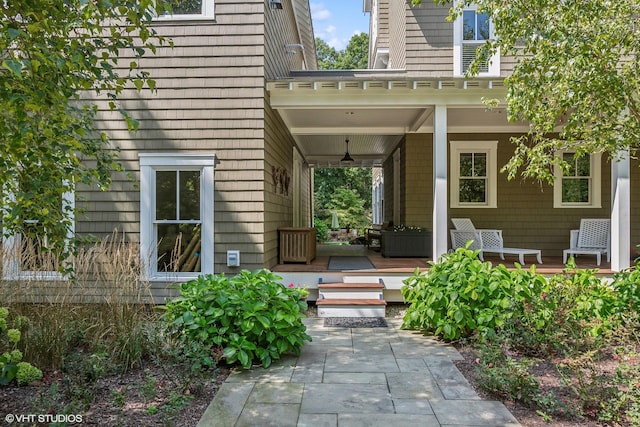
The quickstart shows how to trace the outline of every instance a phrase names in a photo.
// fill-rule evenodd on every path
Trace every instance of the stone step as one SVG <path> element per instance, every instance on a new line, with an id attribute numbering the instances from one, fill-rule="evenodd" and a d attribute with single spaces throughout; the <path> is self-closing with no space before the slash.
<path id="1" fill-rule="evenodd" d="M 381 299 L 351 298 L 325 298 L 316 300 L 317 309 L 319 317 L 385 317 L 386 310 L 386 302 Z"/>

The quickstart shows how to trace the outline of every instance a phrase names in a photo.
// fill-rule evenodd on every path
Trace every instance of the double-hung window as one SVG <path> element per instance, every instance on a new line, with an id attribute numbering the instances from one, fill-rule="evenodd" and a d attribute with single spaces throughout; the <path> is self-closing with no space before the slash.
<path id="1" fill-rule="evenodd" d="M 202 274 L 213 273 L 214 256 L 213 249 L 213 193 L 214 169 L 216 161 L 215 155 L 187 154 L 144 154 L 140 155 L 141 177 L 141 250 L 147 279 L 189 279 Z"/>
<path id="2" fill-rule="evenodd" d="M 452 208 L 495 208 L 497 204 L 497 141 L 452 141 L 450 150 L 451 170 L 450 204 Z"/>
<path id="3" fill-rule="evenodd" d="M 601 174 L 601 153 L 589 155 L 575 156 L 575 152 L 562 151 L 555 154 L 562 158 L 564 164 L 568 166 L 564 169 L 557 164 L 555 168 L 554 203 L 554 207 L 559 208 L 601 208 L 601 202 L 600 180 Z"/>
<path id="4" fill-rule="evenodd" d="M 214 19 L 214 0 L 178 0 L 177 2 L 173 2 L 172 5 L 171 12 L 167 12 L 164 14 L 156 17 L 157 20 L 187 20 L 210 19 Z"/>
<path id="5" fill-rule="evenodd" d="M 463 76 L 468 71 L 471 64 L 478 55 L 478 49 L 493 37 L 493 27 L 489 15 L 483 12 L 479 12 L 474 6 L 469 6 L 463 10 L 462 14 L 454 23 L 454 76 Z M 500 72 L 500 55 L 497 53 L 480 64 L 478 68 L 479 75 L 492 76 L 499 76 Z"/>

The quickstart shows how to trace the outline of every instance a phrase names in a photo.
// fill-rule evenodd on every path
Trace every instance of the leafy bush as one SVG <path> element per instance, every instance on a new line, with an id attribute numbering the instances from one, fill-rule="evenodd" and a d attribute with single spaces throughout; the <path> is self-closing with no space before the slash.
<path id="1" fill-rule="evenodd" d="M 416 271 L 413 276 L 405 280 L 402 292 L 405 301 L 410 305 L 403 320 L 403 328 L 424 330 L 451 340 L 470 335 L 477 331 L 485 334 L 494 333 L 496 329 L 502 327 L 513 314 L 514 300 L 519 299 L 529 299 L 534 285 L 540 286 L 540 279 L 534 273 L 519 269 L 512 273 L 503 265 L 492 267 L 490 262 L 481 262 L 478 258 L 478 251 L 460 248 L 453 253 L 444 255 L 438 263 L 431 263 L 430 269 L 423 273 Z"/>
<path id="2" fill-rule="evenodd" d="M 212 366 L 215 362 L 216 354 L 222 354 L 228 363 L 238 362 L 247 369 L 258 360 L 265 368 L 285 353 L 299 354 L 303 343 L 311 340 L 301 320 L 307 305 L 299 288 L 287 288 L 278 282 L 281 278 L 264 269 L 253 272 L 244 270 L 232 278 L 226 278 L 224 274 L 202 276 L 197 279 L 178 285 L 181 295 L 164 306 L 164 319 L 167 323 L 171 334 L 178 337 L 191 357 L 200 358 L 205 365 Z"/>
<path id="3" fill-rule="evenodd" d="M 16 378 L 18 385 L 26 385 L 38 380 L 42 379 L 43 375 L 42 371 L 36 367 L 27 362 L 18 362 L 17 365 L 17 369 Z"/>
<path id="4" fill-rule="evenodd" d="M 41 370 L 22 360 L 24 354 L 16 347 L 21 339 L 21 330 L 17 328 L 25 328 L 29 320 L 22 316 L 16 316 L 11 325 L 9 321 L 9 310 L 5 307 L 0 307 L 0 339 L 0 350 L 4 351 L 0 356 L 0 385 L 6 385 L 15 379 L 20 386 L 41 379 L 43 375 Z"/>
<path id="5" fill-rule="evenodd" d="M 314 218 L 314 226 L 316 229 L 316 240 L 319 242 L 324 242 L 329 239 L 328 238 L 329 235 L 328 230 L 329 228 L 327 224 L 323 221 L 317 218 Z"/>
<path id="6" fill-rule="evenodd" d="M 529 359 L 525 359 L 517 360 L 504 354 L 501 348 L 495 345 L 483 345 L 479 347 L 479 356 L 476 361 L 477 363 L 476 369 L 478 385 L 484 390 L 501 397 L 509 400 L 518 401 L 531 405 L 534 403 L 534 396 L 538 395 L 539 388 L 539 384 L 536 378 L 529 371 L 533 361 Z"/>
<path id="7" fill-rule="evenodd" d="M 636 312 L 640 311 L 640 263 L 633 267 L 624 271 L 615 274 L 612 283 L 612 287 L 617 294 L 618 312 L 621 313 L 628 311 L 632 312 Z"/>
<path id="8" fill-rule="evenodd" d="M 517 315 L 513 316 L 507 328 L 509 337 L 514 345 L 527 354 L 542 355 L 559 352 L 564 354 L 580 352 L 597 347 L 605 331 L 613 327 L 611 315 L 615 312 L 618 304 L 615 292 L 595 274 L 596 270 L 576 270 L 569 268 L 564 273 L 551 276 L 548 280 L 537 281 L 542 285 L 537 287 L 528 300 L 520 300 L 514 308 Z"/>

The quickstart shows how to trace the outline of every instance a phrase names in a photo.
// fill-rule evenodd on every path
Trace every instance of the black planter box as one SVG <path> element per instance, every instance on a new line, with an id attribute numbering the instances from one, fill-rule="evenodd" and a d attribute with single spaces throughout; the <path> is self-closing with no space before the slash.
<path id="1" fill-rule="evenodd" d="M 430 231 L 381 231 L 382 239 L 381 249 L 383 257 L 431 257 L 432 240 Z"/>

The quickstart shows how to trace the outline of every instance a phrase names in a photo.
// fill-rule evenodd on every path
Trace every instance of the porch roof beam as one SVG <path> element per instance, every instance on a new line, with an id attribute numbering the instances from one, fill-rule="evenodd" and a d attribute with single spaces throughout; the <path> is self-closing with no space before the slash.
<path id="1" fill-rule="evenodd" d="M 352 78 L 348 79 L 319 80 L 298 78 L 294 80 L 277 80 L 267 82 L 266 88 L 270 93 L 270 102 L 273 108 L 319 108 L 323 107 L 368 108 L 390 107 L 405 108 L 428 105 L 444 105 L 448 106 L 465 105 L 481 105 L 483 97 L 503 99 L 506 94 L 502 79 L 468 81 L 463 79 L 449 79 L 445 80 L 435 79 L 409 80 L 382 79 L 378 80 Z"/>
<path id="2" fill-rule="evenodd" d="M 280 109 L 293 108 L 297 109 L 314 108 L 368 108 L 372 109 L 379 108 L 410 108 L 423 107 L 427 105 L 445 105 L 451 107 L 477 105 L 482 106 L 482 98 L 490 96 L 497 98 L 503 98 L 501 93 L 489 93 L 481 91 L 456 91 L 452 92 L 446 91 L 424 94 L 413 92 L 403 92 L 391 91 L 386 94 L 358 91 L 353 92 L 341 90 L 332 93 L 317 91 L 286 93 L 280 92 L 271 92 L 270 103 L 273 108 Z"/>

